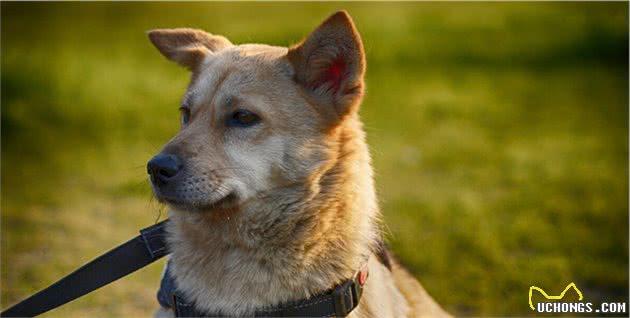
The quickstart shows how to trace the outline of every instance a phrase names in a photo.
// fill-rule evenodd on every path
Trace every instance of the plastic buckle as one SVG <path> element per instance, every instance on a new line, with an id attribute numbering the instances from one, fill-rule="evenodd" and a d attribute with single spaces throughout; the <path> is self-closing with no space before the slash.
<path id="1" fill-rule="evenodd" d="M 335 317 L 345 317 L 355 308 L 354 303 L 353 294 L 356 294 L 353 290 L 354 280 L 348 280 L 334 289 L 332 294 L 334 302 L 335 310 Z"/>
<path id="2" fill-rule="evenodd" d="M 358 307 L 364 288 L 364 286 L 369 275 L 368 269 L 367 267 L 367 263 L 366 263 L 359 272 L 358 271 L 353 279 L 353 283 L 355 283 L 351 286 L 353 295 L 353 301 Z"/>
<path id="3" fill-rule="evenodd" d="M 172 305 L 171 309 L 173 310 L 174 316 L 175 317 L 179 317 L 181 316 L 181 312 L 180 314 L 178 309 L 179 301 L 179 300 L 175 293 L 172 293 L 171 296 L 172 301 Z"/>
<path id="4" fill-rule="evenodd" d="M 358 279 L 355 279 L 350 287 L 351 287 L 351 289 L 353 300 L 353 304 L 354 302 L 357 306 L 361 298 L 363 291 L 363 287 L 360 283 L 359 285 Z"/>

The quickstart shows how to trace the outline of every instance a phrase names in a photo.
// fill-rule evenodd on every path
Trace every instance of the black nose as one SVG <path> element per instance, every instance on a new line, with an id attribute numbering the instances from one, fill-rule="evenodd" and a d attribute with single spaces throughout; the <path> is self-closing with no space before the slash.
<path id="1" fill-rule="evenodd" d="M 180 171 L 182 166 L 180 162 L 176 156 L 169 154 L 158 154 L 149 161 L 147 165 L 147 170 L 153 182 L 157 182 L 166 183 L 174 178 Z"/>

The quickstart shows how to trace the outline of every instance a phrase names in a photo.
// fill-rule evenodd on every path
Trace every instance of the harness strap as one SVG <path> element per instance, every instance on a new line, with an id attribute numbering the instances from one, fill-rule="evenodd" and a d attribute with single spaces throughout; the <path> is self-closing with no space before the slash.
<path id="1" fill-rule="evenodd" d="M 252 317 L 345 317 L 354 309 L 358 306 L 363 292 L 364 285 L 368 276 L 367 262 L 354 276 L 330 290 L 307 299 L 291 302 L 274 307 L 256 311 Z M 186 302 L 177 292 L 172 292 L 172 307 L 176 317 L 225 317 L 225 314 L 203 312 L 198 310 L 193 303 Z"/>
<path id="2" fill-rule="evenodd" d="M 164 256 L 168 253 L 165 240 L 165 227 L 167 220 L 139 231 L 141 234 L 95 259 L 48 287 L 4 311 L 0 316 L 5 317 L 33 317 L 60 306 L 95 290 L 150 264 Z"/>

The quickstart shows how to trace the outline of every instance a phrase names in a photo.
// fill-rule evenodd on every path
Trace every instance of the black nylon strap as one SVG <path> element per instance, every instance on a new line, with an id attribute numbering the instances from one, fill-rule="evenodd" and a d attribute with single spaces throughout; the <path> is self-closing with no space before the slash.
<path id="1" fill-rule="evenodd" d="M 95 259 L 43 290 L 0 313 L 1 317 L 33 317 L 53 309 L 84 295 L 142 268 L 168 254 L 165 239 L 165 227 L 167 220 L 141 230 L 141 234 Z"/>
<path id="2" fill-rule="evenodd" d="M 363 292 L 363 285 L 359 279 L 359 275 L 337 286 L 332 290 L 312 297 L 308 299 L 285 304 L 270 309 L 256 311 L 253 317 L 345 317 L 354 309 L 358 306 Z M 189 303 L 175 293 L 172 300 L 175 317 L 225 317 L 225 315 L 214 313 L 204 313 L 195 308 L 194 303 Z"/>

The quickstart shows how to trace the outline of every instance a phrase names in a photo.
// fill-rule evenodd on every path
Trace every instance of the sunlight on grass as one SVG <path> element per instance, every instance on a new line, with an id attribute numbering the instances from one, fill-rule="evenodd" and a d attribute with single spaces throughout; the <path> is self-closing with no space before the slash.
<path id="1" fill-rule="evenodd" d="M 334 10 L 348 8 L 362 34 L 368 57 L 367 94 L 361 111 L 372 150 L 381 205 L 387 224 L 387 239 L 401 262 L 409 267 L 433 296 L 453 314 L 483 316 L 532 315 L 526 296 L 530 285 L 559 288 L 574 280 L 588 301 L 627 301 L 628 259 L 628 3 L 301 3 L 1 3 L 2 14 L 2 308 L 51 283 L 87 261 L 132 236 L 166 213 L 151 197 L 144 165 L 178 129 L 177 107 L 188 80 L 188 73 L 163 59 L 147 40 L 145 31 L 153 28 L 191 26 L 228 36 L 234 43 L 261 42 L 285 46 L 297 41 Z M 120 316 L 147 316 L 153 312 L 161 268 L 159 263 L 46 315 L 51 317 Z"/>

